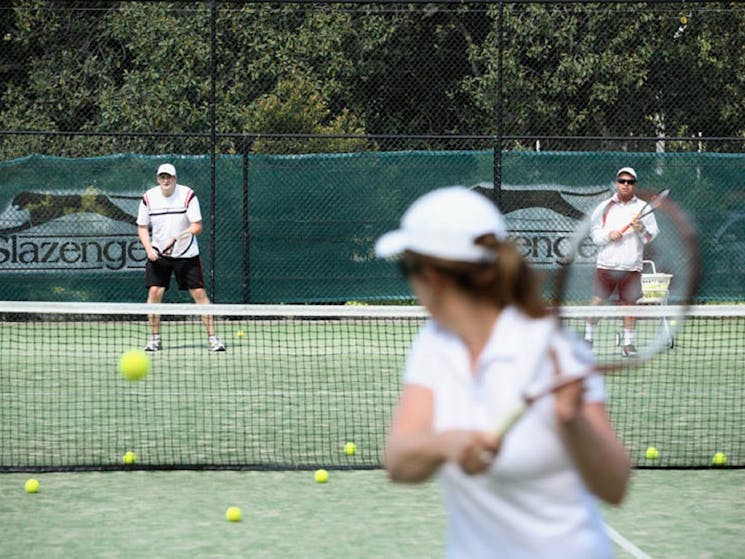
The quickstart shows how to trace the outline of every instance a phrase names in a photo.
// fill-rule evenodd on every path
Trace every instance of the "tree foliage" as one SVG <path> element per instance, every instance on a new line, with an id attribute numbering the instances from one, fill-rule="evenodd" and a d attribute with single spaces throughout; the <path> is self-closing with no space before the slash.
<path id="1" fill-rule="evenodd" d="M 3 134 L 0 154 L 4 159 L 35 151 L 73 155 L 134 151 L 144 153 L 207 153 L 214 118 L 220 152 L 265 152 L 352 151 L 378 148 L 364 135 L 496 135 L 501 91 L 503 134 L 515 137 L 551 136 L 608 137 L 668 136 L 745 136 L 744 80 L 745 62 L 745 6 L 735 3 L 505 3 L 502 21 L 498 4 L 358 4 L 217 2 L 215 50 L 211 38 L 211 2 L 0 0 L 0 78 L 0 129 L 8 131 L 50 131 L 57 135 Z M 668 142 L 667 150 L 688 147 Z"/>
<path id="2" fill-rule="evenodd" d="M 742 40 L 745 9 L 735 6 L 717 13 L 702 7 L 699 12 L 681 11 L 678 6 L 641 4 L 617 5 L 515 5 L 504 16 L 503 86 L 505 134 L 588 136 L 670 136 L 700 134 L 707 136 L 742 136 L 745 130 L 734 114 L 742 115 L 742 105 L 737 96 L 744 62 Z M 473 61 L 484 69 L 483 76 L 465 79 L 463 87 L 480 112 L 488 114 L 490 123 L 496 120 L 496 99 L 499 83 L 497 68 L 499 42 L 496 27 L 485 42 L 473 51 Z M 732 94 L 713 99 L 712 91 L 725 91 L 729 88 Z M 495 22 L 497 9 L 491 9 Z"/>

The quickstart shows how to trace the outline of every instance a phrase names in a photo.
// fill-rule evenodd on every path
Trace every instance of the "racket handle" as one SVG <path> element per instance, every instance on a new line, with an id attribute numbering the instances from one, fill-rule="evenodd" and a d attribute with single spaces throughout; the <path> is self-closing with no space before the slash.
<path id="1" fill-rule="evenodd" d="M 162 255 L 168 255 L 171 251 L 176 242 L 176 238 L 174 238 L 169 241 L 169 242 L 161 252 Z"/>
<path id="2" fill-rule="evenodd" d="M 633 221 L 640 218 L 642 213 L 641 210 L 640 212 L 636 214 L 632 221 L 626 224 L 623 228 L 619 230 L 619 232 L 622 236 L 632 225 Z"/>
<path id="3" fill-rule="evenodd" d="M 644 210 L 649 204 L 648 204 L 638 212 L 634 217 L 634 218 L 621 228 L 619 232 L 622 236 L 627 230 L 628 232 L 629 228 L 633 222 L 641 217 L 642 217 L 642 213 Z"/>
<path id="4" fill-rule="evenodd" d="M 497 427 L 494 432 L 500 439 L 512 428 L 528 409 L 528 404 L 526 401 L 522 401 L 517 405 L 516 405 Z"/>

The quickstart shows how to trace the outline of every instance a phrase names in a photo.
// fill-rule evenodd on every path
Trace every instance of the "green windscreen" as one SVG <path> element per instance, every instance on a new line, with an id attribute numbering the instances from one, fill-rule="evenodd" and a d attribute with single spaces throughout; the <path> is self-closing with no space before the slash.
<path id="1" fill-rule="evenodd" d="M 411 201 L 432 188 L 460 185 L 475 189 L 492 198 L 505 214 L 512 236 L 525 257 L 535 266 L 549 272 L 555 270 L 567 238 L 583 215 L 610 196 L 616 169 L 629 164 L 638 170 L 640 191 L 653 192 L 670 187 L 672 199 L 689 214 L 700 235 L 703 277 L 698 300 L 727 302 L 742 301 L 745 282 L 745 191 L 740 184 L 745 173 L 745 159 L 741 154 L 577 152 L 505 152 L 502 157 L 502 184 L 495 188 L 492 151 L 411 151 L 344 154 L 217 156 L 213 183 L 209 156 L 142 156 L 127 154 L 105 157 L 73 159 L 33 156 L 0 163 L 0 300 L 99 301 L 140 302 L 146 298 L 143 275 L 145 256 L 137 237 L 135 221 L 142 192 L 155 185 L 157 164 L 171 161 L 177 168 L 179 183 L 191 186 L 199 196 L 205 231 L 198 237 L 208 288 L 219 303 L 335 303 L 358 300 L 375 301 L 408 298 L 408 288 L 390 263 L 373 258 L 374 239 L 397 224 Z M 173 285 L 167 294 L 166 302 L 190 300 Z"/>

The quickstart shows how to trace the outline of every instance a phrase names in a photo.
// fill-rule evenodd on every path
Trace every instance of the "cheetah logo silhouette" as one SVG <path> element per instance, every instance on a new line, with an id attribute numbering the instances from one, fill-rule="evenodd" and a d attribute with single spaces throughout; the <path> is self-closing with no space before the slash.
<path id="1" fill-rule="evenodd" d="M 78 213 L 95 213 L 116 221 L 136 225 L 136 216 L 129 214 L 113 202 L 111 198 L 118 198 L 126 200 L 138 200 L 142 196 L 111 196 L 100 194 L 57 194 L 25 191 L 16 195 L 12 201 L 9 209 L 0 214 L 0 234 L 14 233 L 42 225 L 46 223 L 65 216 Z"/>
<path id="2" fill-rule="evenodd" d="M 549 209 L 561 215 L 577 220 L 584 218 L 585 214 L 566 200 L 564 196 L 571 196 L 589 198 L 608 193 L 608 188 L 591 192 L 577 192 L 549 189 L 531 190 L 501 189 L 500 194 L 499 208 L 505 215 L 519 210 L 531 208 L 544 208 Z M 493 194 L 493 188 L 482 184 L 474 186 L 474 190 L 491 198 Z"/>

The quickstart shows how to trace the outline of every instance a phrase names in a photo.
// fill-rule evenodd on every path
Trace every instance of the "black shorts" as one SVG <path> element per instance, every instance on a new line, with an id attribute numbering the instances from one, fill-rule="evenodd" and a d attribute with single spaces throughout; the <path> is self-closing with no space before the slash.
<path id="1" fill-rule="evenodd" d="M 204 288 L 205 284 L 200 255 L 189 258 L 174 258 L 162 257 L 155 261 L 147 260 L 145 268 L 145 283 L 148 288 L 154 286 L 164 287 L 168 289 L 172 273 L 175 274 L 178 285 L 180 290 L 187 290 L 199 288 Z"/>
<path id="2" fill-rule="evenodd" d="M 641 273 L 637 271 L 625 271 L 619 270 L 597 269 L 595 274 L 593 290 L 594 295 L 604 300 L 609 299 L 612 294 L 617 291 L 620 302 L 627 305 L 634 305 L 642 297 L 641 282 Z"/>

